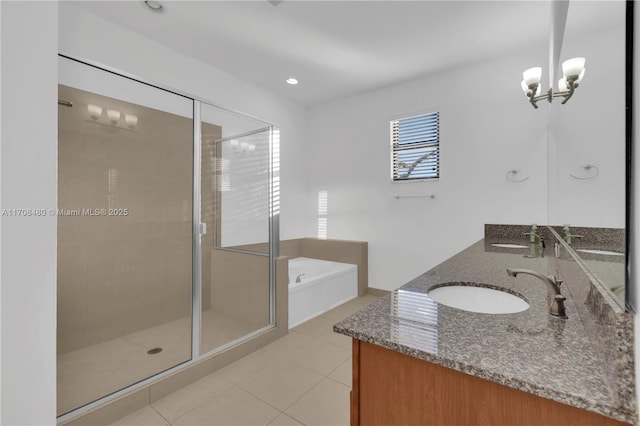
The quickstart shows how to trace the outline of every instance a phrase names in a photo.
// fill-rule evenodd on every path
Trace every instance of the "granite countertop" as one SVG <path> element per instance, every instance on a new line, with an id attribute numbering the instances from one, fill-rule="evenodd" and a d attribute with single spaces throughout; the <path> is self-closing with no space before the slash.
<path id="1" fill-rule="evenodd" d="M 482 240 L 473 245 L 334 326 L 335 332 L 491 381 L 580 408 L 599 413 L 629 423 L 636 423 L 636 414 L 628 411 L 618 399 L 616 391 L 602 374 L 602 357 L 592 345 L 583 326 L 574 301 L 565 286 L 564 291 L 567 320 L 548 315 L 547 288 L 538 278 L 522 274 L 515 278 L 507 276 L 505 268 L 524 268 L 547 274 L 550 257 L 527 258 L 522 255 L 528 253 L 522 249 L 489 250 Z M 506 289 L 521 296 L 530 304 L 530 308 L 520 313 L 499 315 L 468 312 L 437 303 L 426 294 L 435 285 L 452 282 L 478 283 Z"/>

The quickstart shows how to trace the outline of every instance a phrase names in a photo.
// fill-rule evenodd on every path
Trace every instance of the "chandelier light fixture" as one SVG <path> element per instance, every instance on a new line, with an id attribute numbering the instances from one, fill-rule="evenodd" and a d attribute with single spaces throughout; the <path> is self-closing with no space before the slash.
<path id="1" fill-rule="evenodd" d="M 563 98 L 561 103 L 564 104 L 571 98 L 575 90 L 584 77 L 585 69 L 585 57 L 576 57 L 564 61 L 562 65 L 563 72 L 563 76 L 558 82 L 558 92 L 554 93 L 551 87 L 545 94 L 541 94 L 541 87 L 540 83 L 542 72 L 542 67 L 537 67 L 529 68 L 523 72 L 523 78 L 521 86 L 526 96 L 534 108 L 538 108 L 537 101 L 544 99 L 551 103 L 554 98 Z"/>

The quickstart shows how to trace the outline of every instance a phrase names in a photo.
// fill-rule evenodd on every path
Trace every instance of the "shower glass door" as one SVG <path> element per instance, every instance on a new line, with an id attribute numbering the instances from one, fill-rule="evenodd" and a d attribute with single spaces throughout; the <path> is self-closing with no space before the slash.
<path id="1" fill-rule="evenodd" d="M 201 110 L 201 126 L 202 154 L 201 220 L 207 228 L 201 237 L 202 314 L 200 350 L 202 354 L 221 349 L 237 341 L 272 325 L 271 253 L 270 232 L 272 168 L 273 127 L 267 127 L 266 123 L 249 118 L 202 103 Z"/>
<path id="2" fill-rule="evenodd" d="M 58 209 L 58 251 L 57 414 L 62 415 L 192 359 L 193 219 L 193 100 L 94 67 L 61 57 L 59 72 Z"/>

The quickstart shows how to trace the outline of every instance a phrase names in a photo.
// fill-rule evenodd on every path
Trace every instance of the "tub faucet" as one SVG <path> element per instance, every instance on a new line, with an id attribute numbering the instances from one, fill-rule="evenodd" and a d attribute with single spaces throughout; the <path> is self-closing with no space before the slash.
<path id="1" fill-rule="evenodd" d="M 565 310 L 564 301 L 567 299 L 561 294 L 560 287 L 563 281 L 552 275 L 546 276 L 534 271 L 525 269 L 513 269 L 507 268 L 506 270 L 509 276 L 515 277 L 519 274 L 526 274 L 534 276 L 544 282 L 548 289 L 549 307 L 549 314 L 557 317 L 566 319 L 567 318 Z"/>
<path id="2" fill-rule="evenodd" d="M 304 273 L 302 273 L 298 275 L 295 281 L 296 283 L 300 283 L 301 281 L 301 277 L 307 274 Z"/>

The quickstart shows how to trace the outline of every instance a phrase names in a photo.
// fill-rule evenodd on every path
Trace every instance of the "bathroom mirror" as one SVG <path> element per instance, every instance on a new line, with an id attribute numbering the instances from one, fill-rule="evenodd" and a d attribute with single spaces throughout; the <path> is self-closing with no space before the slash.
<path id="1" fill-rule="evenodd" d="M 562 61 L 578 56 L 586 58 L 584 79 L 566 104 L 561 104 L 561 99 L 555 99 L 550 108 L 548 144 L 549 154 L 549 176 L 548 220 L 550 224 L 559 225 L 558 232 L 572 247 L 583 263 L 619 303 L 621 307 L 625 307 L 625 256 L 626 187 L 625 97 L 626 3 L 622 1 L 605 1 L 589 2 L 571 1 L 569 6 L 559 60 L 554 92 L 558 90 L 558 80 L 562 75 Z"/>

